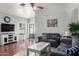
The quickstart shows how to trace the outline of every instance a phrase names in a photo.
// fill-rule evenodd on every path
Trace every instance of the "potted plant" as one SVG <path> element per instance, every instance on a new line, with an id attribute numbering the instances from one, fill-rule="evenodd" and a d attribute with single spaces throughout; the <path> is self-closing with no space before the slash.
<path id="1" fill-rule="evenodd" d="M 69 24 L 69 30 L 72 36 L 73 40 L 72 41 L 72 45 L 78 45 L 79 43 L 79 22 L 73 22 Z"/>

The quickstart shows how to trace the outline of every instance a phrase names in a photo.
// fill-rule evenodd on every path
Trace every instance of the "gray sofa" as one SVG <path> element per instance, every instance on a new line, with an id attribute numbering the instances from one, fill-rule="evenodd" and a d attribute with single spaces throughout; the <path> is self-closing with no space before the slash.
<path id="1" fill-rule="evenodd" d="M 49 42 L 50 43 L 52 47 L 58 47 L 60 45 L 60 41 L 61 37 L 59 33 L 43 33 L 41 37 L 40 35 L 38 38 L 38 42 L 42 41 L 45 42 Z"/>
<path id="2" fill-rule="evenodd" d="M 41 41 L 47 42 L 51 42 L 50 43 L 52 47 L 51 48 L 51 52 L 50 56 L 79 56 L 79 45 L 77 46 L 72 46 L 72 37 L 71 37 L 68 39 L 63 38 L 65 39 L 61 39 L 61 37 L 59 33 L 43 33 L 41 37 L 40 35 L 38 38 L 39 43 Z"/>

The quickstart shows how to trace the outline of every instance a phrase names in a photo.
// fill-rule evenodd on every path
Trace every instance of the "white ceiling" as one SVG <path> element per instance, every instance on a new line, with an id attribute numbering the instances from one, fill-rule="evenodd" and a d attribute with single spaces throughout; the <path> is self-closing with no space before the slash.
<path id="1" fill-rule="evenodd" d="M 50 4 L 52 3 L 35 3 L 36 6 L 40 6 L 45 7 Z"/>
<path id="2" fill-rule="evenodd" d="M 34 13 L 31 6 L 28 4 L 27 3 L 25 7 L 20 6 L 20 3 L 0 3 L 0 12 L 2 12 L 10 14 L 17 16 L 23 17 L 26 18 L 34 17 Z"/>
<path id="3" fill-rule="evenodd" d="M 37 6 L 41 6 L 45 8 L 45 7 L 49 7 L 51 5 L 55 5 L 59 7 L 59 6 L 65 8 L 67 11 L 68 8 L 73 9 L 75 6 L 75 8 L 79 6 L 79 3 L 36 3 Z M 52 8 L 53 8 L 53 7 L 52 6 Z"/>
<path id="4" fill-rule="evenodd" d="M 11 14 L 16 16 L 24 17 L 24 18 L 30 18 L 35 16 L 35 12 L 32 10 L 32 8 L 29 3 L 26 3 L 26 6 L 25 7 L 20 6 L 21 3 L 0 3 L 0 12 L 3 12 L 3 13 L 8 13 L 8 14 Z M 55 4 L 59 6 L 60 5 L 60 6 L 63 6 L 63 8 L 68 9 L 69 7 L 70 9 L 73 8 L 73 6 L 78 5 L 78 4 L 75 4 L 73 3 L 73 4 L 70 3 L 70 4 L 69 3 L 35 3 L 35 5 L 44 7 L 44 8 L 47 7 L 50 4 L 54 5 Z M 71 8 L 70 7 L 71 7 Z"/>

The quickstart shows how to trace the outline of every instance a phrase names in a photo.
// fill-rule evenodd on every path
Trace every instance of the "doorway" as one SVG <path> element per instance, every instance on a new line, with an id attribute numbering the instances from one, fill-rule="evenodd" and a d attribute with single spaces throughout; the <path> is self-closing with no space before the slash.
<path id="1" fill-rule="evenodd" d="M 34 29 L 34 24 L 29 24 L 29 39 L 34 39 L 35 38 Z"/>
<path id="2" fill-rule="evenodd" d="M 35 40 L 34 41 L 35 37 L 35 24 L 28 24 L 27 26 L 28 32 L 27 30 L 28 34 L 28 39 L 30 44 L 33 44 Z"/>

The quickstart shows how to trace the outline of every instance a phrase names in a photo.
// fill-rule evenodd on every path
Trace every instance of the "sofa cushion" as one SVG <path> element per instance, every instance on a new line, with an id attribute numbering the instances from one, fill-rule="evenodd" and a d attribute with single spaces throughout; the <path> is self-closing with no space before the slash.
<path id="1" fill-rule="evenodd" d="M 58 51 L 65 52 L 66 50 L 67 49 L 72 47 L 70 46 L 69 46 L 63 43 L 60 43 L 60 44 L 57 48 Z"/>
<path id="2" fill-rule="evenodd" d="M 46 38 L 47 36 L 47 39 L 59 38 L 61 37 L 59 33 L 47 33 Z"/>
<path id="3" fill-rule="evenodd" d="M 69 39 L 61 39 L 60 42 L 68 45 L 72 45 L 72 39 L 67 40 Z"/>
<path id="4" fill-rule="evenodd" d="M 47 40 L 46 36 L 42 36 L 43 41 L 44 40 Z"/>
<path id="5" fill-rule="evenodd" d="M 51 42 L 56 42 L 56 40 L 49 39 L 48 41 Z"/>

